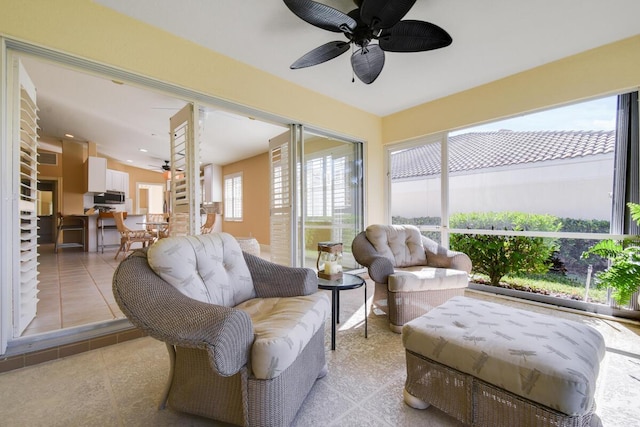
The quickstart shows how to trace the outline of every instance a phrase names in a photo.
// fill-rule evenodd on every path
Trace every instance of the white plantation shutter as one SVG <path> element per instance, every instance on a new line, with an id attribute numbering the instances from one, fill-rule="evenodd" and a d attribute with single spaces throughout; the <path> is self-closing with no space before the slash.
<path id="1" fill-rule="evenodd" d="M 19 247 L 20 255 L 17 259 L 19 264 L 18 271 L 19 282 L 17 287 L 14 291 L 14 336 L 20 336 L 36 315 L 38 299 L 38 282 L 37 213 L 37 166 L 38 129 L 37 120 L 36 89 L 19 60 L 15 59 L 18 77 L 17 81 L 18 87 L 14 87 L 16 98 L 14 102 L 14 118 L 19 119 L 19 126 L 15 126 L 14 137 L 19 140 L 19 169 L 19 177 L 20 187 L 18 205 L 19 212 L 18 217 Z"/>
<path id="2" fill-rule="evenodd" d="M 171 191 L 171 207 L 170 232 L 171 236 L 194 235 L 199 228 L 200 223 L 199 208 L 200 201 L 198 200 L 197 187 L 199 183 L 199 168 L 195 167 L 197 163 L 197 151 L 194 109 L 193 104 L 187 104 L 184 108 L 170 118 L 170 138 Z"/>
<path id="3" fill-rule="evenodd" d="M 242 173 L 238 173 L 225 176 L 224 181 L 225 186 L 224 190 L 225 204 L 224 202 L 225 216 L 225 221 L 241 221 L 243 218 L 243 177 Z"/>
<path id="4" fill-rule="evenodd" d="M 270 160 L 271 189 L 270 200 L 270 231 L 271 261 L 284 265 L 292 265 L 292 259 L 292 180 L 294 176 L 291 165 L 290 144 L 290 132 L 287 132 L 270 140 L 269 156 Z"/>

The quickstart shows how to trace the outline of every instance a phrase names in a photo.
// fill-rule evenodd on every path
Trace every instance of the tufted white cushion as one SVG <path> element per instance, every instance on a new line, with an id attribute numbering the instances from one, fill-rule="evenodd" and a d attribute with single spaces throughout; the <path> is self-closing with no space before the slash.
<path id="1" fill-rule="evenodd" d="M 463 271 L 452 269 L 439 268 L 420 266 L 416 266 L 397 269 L 388 279 L 388 290 L 392 292 L 404 292 L 434 290 L 451 289 L 463 288 L 468 286 L 468 274 Z"/>
<path id="2" fill-rule="evenodd" d="M 442 305 L 404 325 L 402 332 L 403 343 L 406 349 L 482 380 L 493 385 L 568 415 L 579 415 L 587 413 L 591 409 L 600 363 L 606 351 L 603 336 L 589 325 L 465 297 L 454 297 Z"/>
<path id="3" fill-rule="evenodd" d="M 323 293 L 315 293 L 310 295 L 284 298 L 257 298 L 246 301 L 236 307 L 248 313 L 252 320 L 254 328 L 255 338 L 251 352 L 251 368 L 256 378 L 263 379 L 268 379 L 276 377 L 294 362 L 310 340 L 323 325 L 330 311 L 329 297 Z"/>
<path id="4" fill-rule="evenodd" d="M 256 297 L 251 276 L 239 246 L 234 237 L 226 233 L 217 233 L 204 235 L 160 239 L 148 249 L 148 260 L 149 264 L 156 274 L 186 295 L 199 301 L 232 307 L 251 298 Z"/>
<path id="5" fill-rule="evenodd" d="M 370 225 L 365 231 L 366 237 L 379 254 L 389 259 L 395 267 L 404 267 L 416 265 L 427 265 L 425 249 L 422 242 L 422 237 L 418 228 L 410 225 L 377 225 Z"/>

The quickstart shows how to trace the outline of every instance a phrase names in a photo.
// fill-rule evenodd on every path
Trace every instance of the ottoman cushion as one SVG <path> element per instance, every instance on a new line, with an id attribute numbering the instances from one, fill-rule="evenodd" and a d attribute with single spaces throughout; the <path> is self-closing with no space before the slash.
<path id="1" fill-rule="evenodd" d="M 402 332 L 403 343 L 406 349 L 520 396 L 568 415 L 581 415 L 591 410 L 600 361 L 604 358 L 605 348 L 604 339 L 600 333 L 588 325 L 466 297 L 454 297 L 442 305 L 404 325 Z"/>

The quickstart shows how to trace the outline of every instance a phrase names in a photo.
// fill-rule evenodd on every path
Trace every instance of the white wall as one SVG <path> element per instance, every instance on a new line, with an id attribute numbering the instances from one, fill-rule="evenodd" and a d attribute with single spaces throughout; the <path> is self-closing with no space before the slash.
<path id="1" fill-rule="evenodd" d="M 500 211 L 517 211 L 533 213 L 547 214 L 578 219 L 592 219 L 609 220 L 611 212 L 611 196 L 613 177 L 613 153 L 604 155 L 594 156 L 592 160 L 586 161 L 581 159 L 575 160 L 547 162 L 509 167 L 486 169 L 458 174 L 451 174 L 449 182 L 449 199 L 450 213 Z M 392 183 L 391 216 L 415 217 L 440 215 L 440 177 L 433 179 L 423 179 L 396 181 Z"/>

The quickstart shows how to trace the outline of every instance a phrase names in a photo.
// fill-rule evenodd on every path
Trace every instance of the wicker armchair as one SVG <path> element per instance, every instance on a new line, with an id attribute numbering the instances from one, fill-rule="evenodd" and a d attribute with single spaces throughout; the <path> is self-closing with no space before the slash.
<path id="1" fill-rule="evenodd" d="M 409 225 L 398 226 L 384 225 L 372 225 L 357 235 L 352 244 L 352 253 L 357 262 L 367 268 L 370 277 L 375 283 L 373 307 L 375 312 L 383 312 L 389 316 L 390 330 L 400 333 L 403 325 L 446 301 L 453 296 L 463 295 L 468 285 L 468 277 L 472 266 L 470 258 L 464 253 L 448 250 L 434 241 L 422 235 L 417 227 Z"/>
<path id="2" fill-rule="evenodd" d="M 126 253 L 130 251 L 132 243 L 142 243 L 142 247 L 149 245 L 155 241 L 155 236 L 146 230 L 132 230 L 127 227 L 124 222 L 124 212 L 113 212 L 113 216 L 116 227 L 121 236 L 120 246 L 114 258 L 116 260 L 121 252 Z"/>
<path id="3" fill-rule="evenodd" d="M 157 239 L 164 238 L 169 236 L 169 229 L 168 214 L 162 213 L 146 213 L 146 230 L 150 233 L 156 236 Z"/>
<path id="4" fill-rule="evenodd" d="M 330 310 L 328 297 L 317 290 L 317 278 L 311 269 L 285 267 L 242 252 L 234 238 L 225 232 L 198 236 L 172 237 L 161 239 L 149 248 L 136 251 L 118 265 L 113 280 L 113 292 L 118 305 L 131 322 L 151 336 L 166 343 L 171 360 L 170 377 L 160 407 L 164 408 L 165 404 L 176 410 L 208 417 L 226 423 L 250 426 L 285 426 L 290 424 L 317 379 L 326 374 L 324 335 L 325 320 Z"/>
<path id="5" fill-rule="evenodd" d="M 207 213 L 205 223 L 201 226 L 201 230 L 200 233 L 203 234 L 208 234 L 212 232 L 213 231 L 216 220 L 217 214 L 215 213 Z"/>

